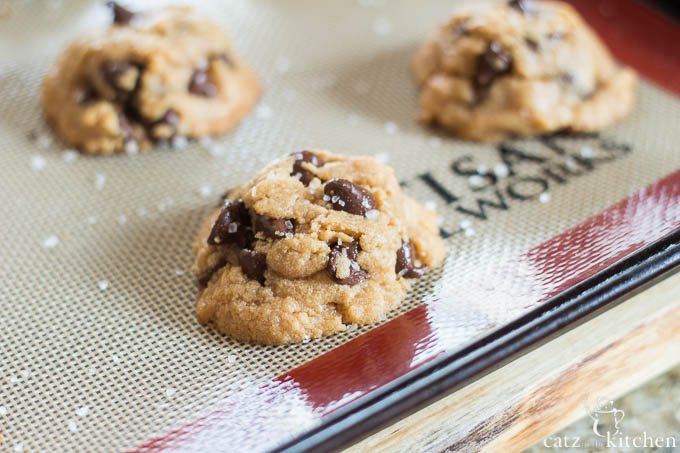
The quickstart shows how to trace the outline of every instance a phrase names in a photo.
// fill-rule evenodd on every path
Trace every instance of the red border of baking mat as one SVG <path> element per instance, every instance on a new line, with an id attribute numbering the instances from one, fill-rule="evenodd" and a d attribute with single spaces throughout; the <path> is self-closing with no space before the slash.
<path id="1" fill-rule="evenodd" d="M 263 410 L 274 409 L 289 392 L 293 398 L 300 399 L 317 414 L 326 415 L 443 354 L 446 348 L 433 318 L 433 305 L 442 303 L 434 299 L 274 379 L 252 395 Z M 581 282 L 633 253 L 680 228 L 680 171 L 677 171 L 589 219 L 547 241 L 518 258 L 517 262 L 527 262 L 541 271 L 527 278 L 539 278 L 543 288 L 550 288 L 536 300 L 527 298 L 527 305 L 535 305 Z M 680 27 L 642 5 L 630 0 L 569 0 L 597 31 L 620 61 L 633 67 L 648 79 L 680 96 L 680 45 Z M 237 421 L 231 425 L 247 426 L 250 422 L 236 406 L 221 408 L 182 427 L 142 444 L 131 451 L 154 452 L 189 449 L 196 434 L 215 427 L 228 425 L 231 420 Z M 225 430 L 223 442 L 228 446 L 230 435 Z M 267 438 L 266 427 L 260 436 Z"/>

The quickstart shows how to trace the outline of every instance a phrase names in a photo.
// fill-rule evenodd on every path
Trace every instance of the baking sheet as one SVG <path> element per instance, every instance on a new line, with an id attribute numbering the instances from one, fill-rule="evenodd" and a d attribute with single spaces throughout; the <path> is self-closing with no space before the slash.
<path id="1" fill-rule="evenodd" d="M 678 168 L 680 101 L 643 80 L 639 87 L 639 102 L 632 116 L 597 137 L 556 138 L 565 155 L 534 139 L 508 143 L 508 147 L 546 159 L 541 165 L 526 161 L 514 165 L 516 175 L 500 178 L 496 185 L 482 189 L 489 178 L 455 174 L 449 167 L 460 159 L 465 168 L 504 172 L 498 147 L 463 143 L 414 123 L 417 90 L 406 68 L 417 46 L 451 9 L 449 1 L 418 2 L 400 1 L 364 0 L 325 3 L 322 16 L 316 1 L 242 1 L 202 2 L 198 5 L 229 31 L 237 46 L 261 76 L 266 93 L 255 111 L 231 134 L 181 149 L 159 150 L 142 155 L 99 158 L 74 155 L 50 132 L 39 113 L 38 98 L 41 77 L 58 51 L 83 30 L 105 27 L 109 14 L 99 2 L 10 2 L 0 15 L 0 149 L 1 237 L 0 275 L 0 451 L 118 451 L 131 449 L 229 403 L 251 401 L 263 383 L 368 331 L 372 325 L 299 345 L 267 347 L 238 344 L 195 322 L 194 315 L 195 288 L 190 247 L 199 225 L 224 189 L 248 178 L 271 159 L 309 146 L 342 153 L 373 155 L 393 166 L 409 195 L 438 208 L 451 254 L 445 266 L 417 284 L 402 307 L 389 314 L 388 321 L 429 299 L 476 301 L 442 307 L 447 349 L 453 350 L 530 309 L 524 302 L 550 291 L 547 286 L 528 286 L 503 278 L 498 269 L 518 255 Z M 234 430 L 234 449 L 265 448 L 316 424 L 320 418 L 292 401 L 283 414 L 277 437 L 267 444 L 252 430 Z M 566 167 L 572 174 L 561 184 L 545 175 L 545 165 Z M 502 289 L 503 298 L 479 298 L 483 283 Z M 433 189 L 434 181 L 459 200 L 452 202 Z M 485 206 L 486 220 L 479 217 L 479 198 L 502 207 Z M 479 275 L 494 275 L 498 280 L 479 282 Z M 153 5 L 139 2 L 138 10 Z M 526 200 L 511 195 L 513 189 Z"/>

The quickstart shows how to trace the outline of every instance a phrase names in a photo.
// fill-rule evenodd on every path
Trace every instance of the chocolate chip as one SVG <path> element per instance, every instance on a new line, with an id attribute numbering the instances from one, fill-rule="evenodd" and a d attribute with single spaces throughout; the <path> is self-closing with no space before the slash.
<path id="1" fill-rule="evenodd" d="M 285 237 L 287 233 L 292 233 L 294 230 L 294 221 L 290 219 L 271 219 L 263 215 L 256 214 L 255 216 L 254 227 L 255 231 L 262 232 L 267 237 L 274 239 L 279 239 Z"/>
<path id="2" fill-rule="evenodd" d="M 242 249 L 238 254 L 239 262 L 245 275 L 252 280 L 257 280 L 260 284 L 264 284 L 264 274 L 267 267 L 265 254 L 246 249 Z"/>
<path id="3" fill-rule="evenodd" d="M 189 92 L 196 95 L 207 97 L 213 97 L 218 94 L 218 89 L 209 79 L 207 71 L 204 69 L 197 69 L 193 74 L 190 81 L 188 88 Z"/>
<path id="4" fill-rule="evenodd" d="M 361 282 L 368 276 L 368 273 L 360 267 L 356 261 L 359 251 L 359 244 L 357 240 L 352 242 L 333 245 L 331 250 L 327 267 L 333 279 L 338 283 L 352 286 Z"/>
<path id="5" fill-rule="evenodd" d="M 171 138 L 176 134 L 179 121 L 179 117 L 174 109 L 168 109 L 163 116 L 151 124 L 150 127 L 151 135 L 158 140 L 167 140 Z"/>
<path id="6" fill-rule="evenodd" d="M 299 179 L 304 185 L 308 185 L 316 176 L 311 172 L 303 167 L 303 163 L 308 163 L 316 167 L 322 167 L 326 162 L 313 152 L 307 151 L 301 151 L 292 155 L 296 159 L 293 164 L 293 171 L 290 175 L 295 176 L 300 175 Z"/>
<path id="7" fill-rule="evenodd" d="M 512 70 L 513 59 L 510 53 L 505 50 L 498 41 L 491 41 L 484 53 L 479 56 L 477 60 L 476 76 L 474 80 L 475 96 L 475 103 L 481 103 L 486 99 L 490 87 L 497 78 L 508 73 Z"/>
<path id="8" fill-rule="evenodd" d="M 201 289 L 205 288 L 211 279 L 214 274 L 221 268 L 226 265 L 226 259 L 222 258 L 218 262 L 215 266 L 204 272 L 198 275 L 197 279 L 200 290 Z"/>
<path id="9" fill-rule="evenodd" d="M 530 10 L 528 6 L 528 2 L 525 0 L 511 0 L 508 2 L 508 6 L 515 9 L 524 14 L 525 14 L 531 11 Z"/>
<path id="10" fill-rule="evenodd" d="M 117 100 L 121 102 L 126 102 L 129 98 L 130 94 L 134 91 L 137 86 L 141 71 L 139 67 L 129 62 L 123 61 L 108 61 L 101 64 L 101 68 L 102 78 L 115 90 Z"/>
<path id="11" fill-rule="evenodd" d="M 415 254 L 415 250 L 411 242 L 402 243 L 401 247 L 397 250 L 395 271 L 400 276 L 407 278 L 417 278 L 423 275 L 427 270 L 427 266 L 416 267 L 414 262 Z"/>
<path id="12" fill-rule="evenodd" d="M 367 190 L 345 179 L 336 178 L 329 181 L 324 188 L 324 194 L 330 198 L 330 201 L 334 209 L 341 210 L 353 214 L 365 216 L 366 213 L 374 209 L 376 205 L 376 201 L 373 195 Z"/>
<path id="13" fill-rule="evenodd" d="M 113 14 L 113 23 L 120 25 L 127 25 L 131 23 L 136 18 L 136 14 L 113 1 L 110 1 L 105 4 L 112 10 Z"/>
<path id="14" fill-rule="evenodd" d="M 249 247 L 253 240 L 252 233 L 249 228 L 251 223 L 248 211 L 241 199 L 234 201 L 227 199 L 212 229 L 207 241 L 209 245 L 214 245 L 232 243 L 241 248 L 245 248 Z"/>
<path id="15" fill-rule="evenodd" d="M 531 38 L 527 37 L 525 37 L 525 42 L 529 48 L 531 50 L 535 52 L 537 51 L 539 46 L 537 41 Z"/>

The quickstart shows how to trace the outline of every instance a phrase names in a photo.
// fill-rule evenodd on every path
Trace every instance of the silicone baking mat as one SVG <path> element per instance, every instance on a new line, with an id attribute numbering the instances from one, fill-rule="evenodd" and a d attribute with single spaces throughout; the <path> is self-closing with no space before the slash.
<path id="1" fill-rule="evenodd" d="M 229 31 L 237 48 L 260 74 L 266 92 L 254 112 L 229 135 L 134 156 L 89 157 L 76 154 L 49 132 L 38 107 L 40 80 L 59 50 L 82 31 L 105 27 L 109 14 L 100 2 L 14 1 L 0 3 L 0 220 L 0 451 L 263 451 L 319 425 L 327 414 L 443 354 L 449 353 L 522 315 L 554 295 L 680 227 L 680 152 L 680 101 L 675 95 L 679 57 L 664 53 L 680 35 L 671 24 L 627 0 L 578 3 L 618 56 L 644 73 L 633 115 L 598 135 L 511 141 L 499 146 L 465 143 L 423 127 L 414 121 L 418 91 L 407 69 L 416 47 L 452 9 L 451 1 L 362 0 L 319 3 L 312 0 L 241 0 L 196 4 Z M 319 147 L 342 153 L 373 156 L 393 166 L 407 193 L 438 210 L 450 255 L 445 265 L 417 283 L 400 309 L 392 311 L 381 326 L 354 327 L 343 333 L 297 345 L 267 347 L 236 343 L 195 321 L 191 245 L 199 226 L 224 189 L 248 178 L 271 159 L 308 147 Z M 644 39 L 632 39 L 630 30 L 620 30 L 624 15 L 655 30 Z M 131 6 L 140 10 L 158 4 L 140 2 Z M 674 31 L 675 40 L 660 32 Z"/>

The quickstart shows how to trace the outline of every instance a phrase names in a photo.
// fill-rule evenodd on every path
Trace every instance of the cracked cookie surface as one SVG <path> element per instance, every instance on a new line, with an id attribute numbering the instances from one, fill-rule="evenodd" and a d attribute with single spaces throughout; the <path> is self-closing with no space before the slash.
<path id="1" fill-rule="evenodd" d="M 235 53 L 227 36 L 217 25 L 189 7 L 170 7 L 136 14 L 112 2 L 114 23 L 102 33 L 77 39 L 63 51 L 45 78 L 43 85 L 42 106 L 48 120 L 67 143 L 89 153 L 108 154 L 122 151 L 135 152 L 148 150 L 154 142 L 170 142 L 177 137 L 197 137 L 222 133 L 233 127 L 253 106 L 259 97 L 260 87 L 256 75 Z"/>
<path id="2" fill-rule="evenodd" d="M 530 136 L 565 130 L 585 132 L 599 130 L 628 114 L 634 105 L 636 76 L 631 69 L 618 66 L 600 40 L 572 7 L 564 3 L 549 1 L 512 1 L 508 2 L 481 2 L 460 8 L 418 51 L 412 67 L 420 87 L 420 117 L 422 121 L 440 125 L 463 138 L 477 141 L 496 142 L 510 136 Z"/>
<path id="3" fill-rule="evenodd" d="M 200 287 L 197 305 L 198 320 L 202 323 L 212 322 L 219 330 L 238 340 L 269 344 L 293 343 L 345 330 L 347 324 L 366 324 L 375 322 L 402 301 L 412 279 L 441 264 L 446 253 L 439 233 L 434 214 L 403 193 L 391 169 L 371 158 L 343 156 L 320 150 L 307 150 L 274 162 L 248 182 L 229 191 L 223 202 L 203 224 L 194 246 L 197 257 L 194 267 Z"/>

